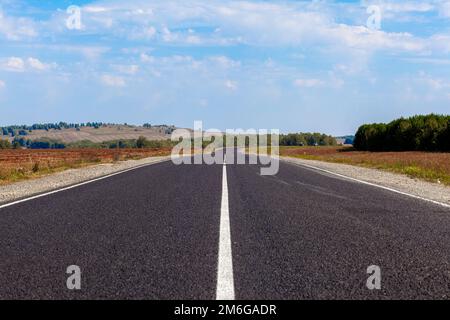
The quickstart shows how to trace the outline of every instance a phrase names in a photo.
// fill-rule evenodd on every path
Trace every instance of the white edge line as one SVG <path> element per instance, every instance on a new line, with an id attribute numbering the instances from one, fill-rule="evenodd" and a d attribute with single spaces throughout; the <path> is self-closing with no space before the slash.
<path id="1" fill-rule="evenodd" d="M 392 188 L 361 180 L 347 176 L 337 173 L 324 169 L 302 163 L 298 163 L 289 159 L 284 159 L 284 158 L 280 160 L 296 165 L 301 166 L 320 171 L 340 177 L 349 180 L 364 184 L 383 189 L 396 193 L 414 198 L 428 202 L 448 208 L 450 208 L 450 205 L 448 204 L 433 200 L 422 197 L 397 190 Z"/>
<path id="2" fill-rule="evenodd" d="M 141 165 L 110 174 L 100 177 L 96 178 L 76 184 L 58 189 L 47 192 L 33 196 L 22 199 L 12 202 L 0 205 L 0 209 L 6 208 L 14 205 L 46 196 L 71 189 L 94 182 L 109 178 L 118 175 L 134 170 L 148 166 L 159 163 L 170 161 L 170 157 L 169 159 L 163 159 L 153 162 Z"/>
<path id="3" fill-rule="evenodd" d="M 223 166 L 222 189 L 221 211 L 220 222 L 219 248 L 218 257 L 217 285 L 216 300 L 235 300 L 233 269 L 232 258 L 232 252 L 230 228 L 229 209 L 228 188 L 227 177 L 226 162 Z"/>

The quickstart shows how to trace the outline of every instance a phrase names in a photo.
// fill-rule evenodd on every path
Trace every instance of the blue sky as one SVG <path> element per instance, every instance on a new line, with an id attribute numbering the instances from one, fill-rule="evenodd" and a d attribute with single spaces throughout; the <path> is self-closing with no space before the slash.
<path id="1" fill-rule="evenodd" d="M 328 1 L 136 0 L 121 1 L 113 0 L 89 1 L 0 0 L 0 125 L 59 121 L 74 122 L 96 121 L 141 124 L 145 122 L 156 124 L 165 123 L 192 128 L 194 120 L 203 120 L 205 128 L 276 128 L 283 132 L 318 131 L 337 135 L 354 133 L 361 123 L 386 121 L 397 117 L 423 113 L 450 113 L 450 0 L 398 1 Z M 81 29 L 69 29 L 66 22 L 69 16 L 66 10 L 71 5 L 79 6 L 81 11 Z M 368 28 L 369 6 L 376 6 L 380 13 L 380 28 Z"/>

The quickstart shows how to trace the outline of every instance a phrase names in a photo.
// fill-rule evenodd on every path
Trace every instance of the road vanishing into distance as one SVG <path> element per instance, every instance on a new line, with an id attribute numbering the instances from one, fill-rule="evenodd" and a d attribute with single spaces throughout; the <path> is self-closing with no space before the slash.
<path id="1" fill-rule="evenodd" d="M 277 176 L 261 176 L 260 165 L 176 165 L 168 161 L 140 168 L 74 188 L 26 201 L 0 209 L 0 299 L 289 299 L 448 299 L 450 295 L 450 209 L 420 200 L 297 165 L 281 162 Z M 69 290 L 65 284 L 69 275 L 65 271 L 72 264 L 81 268 L 81 290 Z M 369 290 L 366 285 L 369 275 L 366 268 L 375 264 L 381 268 L 381 290 Z"/>

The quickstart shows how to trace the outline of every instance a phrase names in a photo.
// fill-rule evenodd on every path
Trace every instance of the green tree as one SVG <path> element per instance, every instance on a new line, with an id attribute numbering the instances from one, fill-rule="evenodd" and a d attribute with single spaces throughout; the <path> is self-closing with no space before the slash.
<path id="1" fill-rule="evenodd" d="M 450 120 L 450 116 L 430 114 L 431 115 L 419 115 L 405 119 L 405 118 L 397 119 L 387 124 L 366 124 L 360 127 L 355 136 L 354 147 L 359 150 L 380 151 L 406 151 L 410 150 L 435 151 L 449 151 L 449 140 L 448 133 Z"/>

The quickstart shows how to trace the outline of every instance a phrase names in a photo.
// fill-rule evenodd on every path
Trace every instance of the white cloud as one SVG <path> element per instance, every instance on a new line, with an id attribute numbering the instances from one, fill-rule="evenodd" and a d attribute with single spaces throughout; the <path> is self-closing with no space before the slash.
<path id="1" fill-rule="evenodd" d="M 157 32 L 155 28 L 151 26 L 152 27 L 149 27 L 145 29 L 144 30 L 143 34 L 145 37 L 145 38 L 149 39 L 153 38 L 156 34 Z"/>
<path id="2" fill-rule="evenodd" d="M 440 78 L 433 77 L 423 72 L 422 71 L 419 75 L 418 79 L 419 83 L 425 84 L 435 90 L 448 89 L 450 89 L 450 80 L 448 80 Z"/>
<path id="3" fill-rule="evenodd" d="M 423 40 L 415 37 L 408 33 L 388 33 L 383 31 L 371 30 L 363 26 L 357 26 L 339 25 L 338 27 L 332 28 L 327 31 L 330 42 L 336 45 L 343 44 L 348 48 L 367 51 L 383 50 L 412 52 L 424 52 L 427 48 L 427 43 Z"/>
<path id="4" fill-rule="evenodd" d="M 3 89 L 6 85 L 6 83 L 2 80 L 0 80 L 0 89 Z"/>
<path id="5" fill-rule="evenodd" d="M 4 70 L 14 72 L 24 72 L 25 70 L 25 63 L 23 59 L 18 57 L 11 57 L 9 58 L 8 58 L 1 63 L 1 68 Z"/>
<path id="6" fill-rule="evenodd" d="M 199 101 L 199 105 L 202 107 L 207 107 L 209 103 L 207 99 L 202 99 Z"/>
<path id="7" fill-rule="evenodd" d="M 338 64 L 333 67 L 335 72 L 338 72 L 350 75 L 358 73 L 360 70 L 360 68 L 355 66 L 354 64 Z"/>
<path id="8" fill-rule="evenodd" d="M 115 65 L 114 64 L 113 69 L 120 73 L 130 75 L 135 75 L 139 70 L 140 69 L 138 65 Z"/>
<path id="9" fill-rule="evenodd" d="M 235 68 L 240 66 L 241 65 L 240 61 L 233 60 L 225 56 L 214 56 L 209 58 L 210 60 L 211 61 L 226 69 Z"/>
<path id="10" fill-rule="evenodd" d="M 102 83 L 107 86 L 114 87 L 124 87 L 126 84 L 125 80 L 122 77 L 110 75 L 103 75 L 101 78 Z"/>
<path id="11" fill-rule="evenodd" d="M 104 47 L 86 46 L 66 46 L 65 49 L 69 51 L 76 52 L 80 53 L 81 54 L 87 58 L 93 60 L 95 60 L 99 58 L 105 53 L 109 51 L 109 48 Z"/>
<path id="12" fill-rule="evenodd" d="M 187 44 L 195 45 L 199 45 L 203 43 L 204 43 L 201 37 L 193 35 L 190 35 L 186 37 L 185 40 Z"/>
<path id="13" fill-rule="evenodd" d="M 422 58 L 418 57 L 420 58 L 407 58 L 403 60 L 406 61 L 416 64 L 418 63 L 423 64 L 442 65 L 450 65 L 450 59 L 431 58 Z"/>
<path id="14" fill-rule="evenodd" d="M 35 69 L 39 71 L 43 71 L 49 69 L 51 66 L 47 64 L 42 63 L 41 61 L 35 58 L 31 57 L 27 59 L 28 65 L 33 69 Z"/>
<path id="15" fill-rule="evenodd" d="M 399 15 L 410 13 L 424 14 L 433 11 L 440 11 L 442 15 L 450 14 L 450 0 L 406 1 L 367 1 L 360 3 L 339 3 L 332 1 L 285 1 L 281 2 L 255 1 L 207 0 L 191 0 L 187 1 L 165 0 L 146 1 L 142 0 L 119 1 L 115 0 L 101 0 L 83 7 L 83 24 L 90 35 L 107 36 L 104 38 L 126 38 L 130 40 L 148 40 L 176 45 L 208 45 L 227 46 L 235 44 L 278 46 L 331 46 L 331 49 L 362 50 L 369 52 L 377 50 L 400 51 L 423 53 L 429 52 L 433 45 L 432 38 L 420 37 L 404 32 L 370 31 L 364 26 L 367 15 L 365 11 L 366 5 L 379 3 L 383 8 L 383 20 L 388 13 Z M 54 32 L 55 28 L 60 32 L 69 32 L 63 27 L 58 29 L 66 17 L 65 12 L 59 12 L 47 26 L 54 28 L 48 32 Z M 340 19 L 344 10 L 346 14 L 345 19 Z M 339 21 L 349 21 L 344 24 Z"/>
<path id="16" fill-rule="evenodd" d="M 369 50 L 377 50 L 381 49 L 414 51 L 423 49 L 422 41 L 407 33 L 371 32 L 364 26 L 337 23 L 333 10 L 342 10 L 342 6 L 355 7 L 354 4 L 336 6 L 332 4 L 327 4 L 331 9 L 317 2 L 312 4 L 305 2 L 283 2 L 277 3 L 241 1 L 192 0 L 183 2 L 170 0 L 150 2 L 135 0 L 126 2 L 112 1 L 101 1 L 95 6 L 89 5 L 83 8 L 85 15 L 83 24 L 88 25 L 89 31 L 99 34 L 105 33 L 120 37 L 126 37 L 130 39 L 148 39 L 181 45 L 227 45 L 239 43 L 275 46 L 282 45 L 302 45 L 315 44 L 336 45 Z M 388 2 L 383 6 L 392 11 L 423 11 L 431 10 L 433 6 L 417 2 L 413 4 L 405 3 L 399 4 Z M 211 26 L 211 31 L 196 32 L 195 26 Z M 115 22 L 105 24 L 98 21 L 109 20 Z M 153 26 L 160 26 L 159 31 Z"/>
<path id="17" fill-rule="evenodd" d="M 385 1 L 379 4 L 383 11 L 384 12 L 389 11 L 397 13 L 414 12 L 427 12 L 434 11 L 436 8 L 434 4 L 430 2 L 424 1 L 413 1 L 411 0 L 403 1 L 396 0 L 391 2 L 389 1 Z M 367 4 L 372 3 L 376 4 L 376 2 L 367 2 Z"/>
<path id="18" fill-rule="evenodd" d="M 50 69 L 57 64 L 46 64 L 40 61 L 39 59 L 31 57 L 25 60 L 19 57 L 10 57 L 0 61 L 0 69 L 7 71 L 14 72 L 37 71 L 44 71 Z"/>
<path id="19" fill-rule="evenodd" d="M 83 12 L 90 13 L 101 13 L 111 11 L 110 8 L 99 6 L 88 5 L 83 8 Z"/>
<path id="20" fill-rule="evenodd" d="M 424 45 L 420 40 L 407 33 L 394 33 L 379 31 L 374 32 L 362 25 L 354 25 L 335 23 L 335 17 L 321 11 L 315 11 L 290 3 L 254 3 L 242 2 L 229 2 L 219 7 L 211 7 L 212 15 L 216 15 L 216 20 L 222 24 L 222 29 L 229 32 L 242 33 L 244 42 L 258 44 L 263 44 L 271 46 L 288 45 L 328 45 L 345 47 L 353 49 L 362 49 L 370 51 L 383 49 L 413 51 L 422 50 Z"/>
<path id="21" fill-rule="evenodd" d="M 444 1 L 440 4 L 439 11 L 440 15 L 447 18 L 450 18 L 450 1 L 446 0 L 448 1 Z"/>
<path id="22" fill-rule="evenodd" d="M 450 35 L 448 34 L 436 34 L 431 37 L 430 40 L 432 44 L 430 47 L 431 47 L 432 51 L 446 54 L 450 53 Z"/>
<path id="23" fill-rule="evenodd" d="M 235 76 L 235 73 L 240 71 L 241 62 L 236 60 L 231 59 L 225 56 L 207 56 L 200 58 L 195 58 L 189 55 L 172 55 L 160 57 L 148 55 L 143 52 L 140 56 L 140 60 L 143 64 L 141 66 L 143 70 L 151 70 L 152 74 L 155 71 L 162 71 L 162 73 L 170 72 L 181 73 L 184 71 L 195 70 L 199 74 L 208 75 L 213 77 L 218 76 L 223 79 L 227 79 L 232 76 Z"/>
<path id="24" fill-rule="evenodd" d="M 130 39 L 135 40 L 151 40 L 155 38 L 157 34 L 157 31 L 155 27 L 151 26 L 150 27 L 142 26 L 143 27 L 138 27 L 134 28 L 128 32 L 127 31 L 127 35 Z"/>
<path id="25" fill-rule="evenodd" d="M 297 79 L 294 81 L 294 85 L 297 87 L 306 88 L 310 88 L 323 86 L 325 83 L 325 82 L 319 79 L 315 79 L 312 78 L 308 79 Z"/>
<path id="26" fill-rule="evenodd" d="M 140 56 L 141 61 L 145 63 L 153 63 L 155 60 L 156 59 L 152 56 L 145 54 L 147 53 L 142 53 Z"/>
<path id="27" fill-rule="evenodd" d="M 225 87 L 230 90 L 233 91 L 237 90 L 238 88 L 238 83 L 236 81 L 228 80 L 226 81 L 225 82 Z"/>
<path id="28" fill-rule="evenodd" d="M 162 39 L 166 42 L 174 42 L 180 39 L 179 35 L 176 33 L 172 33 L 168 27 L 166 26 L 165 25 L 162 29 Z"/>
<path id="29" fill-rule="evenodd" d="M 428 52 L 433 45 L 433 39 L 415 36 L 405 32 L 370 31 L 365 26 L 366 6 L 373 3 L 382 6 L 384 20 L 389 13 L 399 15 L 410 13 L 424 14 L 433 11 L 439 12 L 443 16 L 450 17 L 450 0 L 409 1 L 364 1 L 360 3 L 337 3 L 325 1 L 292 1 L 274 2 L 262 1 L 198 0 L 181 1 L 171 0 L 155 0 L 150 2 L 142 0 L 119 1 L 115 0 L 101 0 L 82 7 L 83 26 L 90 35 L 126 38 L 133 40 L 145 40 L 160 41 L 177 45 L 216 45 L 227 46 L 231 44 L 248 44 L 274 46 L 305 46 L 312 45 L 337 47 L 352 50 L 365 50 L 370 52 L 376 50 L 417 52 L 421 53 Z M 47 23 L 37 23 L 30 19 L 18 18 L 0 18 L 0 33 L 7 34 L 9 39 L 38 36 L 36 25 L 48 28 L 48 33 L 56 32 L 69 32 L 64 26 L 66 14 L 63 9 Z M 347 24 L 340 23 L 338 18 L 343 10 L 348 14 Z M 98 56 L 100 52 L 84 52 L 88 55 Z M 197 27 L 202 27 L 201 31 L 196 31 Z"/>
<path id="30" fill-rule="evenodd" d="M 341 76 L 350 76 L 348 75 L 354 76 L 354 74 L 349 74 L 344 66 L 335 67 L 333 70 L 328 71 L 327 76 L 324 75 L 322 78 L 314 78 L 304 77 L 298 78 L 293 81 L 293 85 L 298 88 L 322 88 L 326 87 L 327 88 L 340 89 L 345 85 L 346 81 Z M 342 67 L 345 71 L 340 73 L 335 70 L 341 70 Z"/>
<path id="31" fill-rule="evenodd" d="M 30 19 L 21 17 L 18 18 L 14 17 L 6 16 L 0 7 L 0 34 L 7 38 L 6 39 L 15 41 L 24 39 L 25 38 L 32 38 L 37 37 L 38 33 L 36 29 L 36 25 L 34 21 Z"/>

